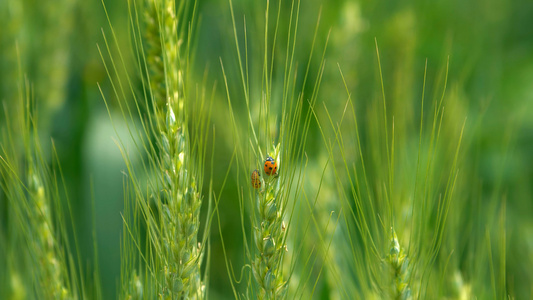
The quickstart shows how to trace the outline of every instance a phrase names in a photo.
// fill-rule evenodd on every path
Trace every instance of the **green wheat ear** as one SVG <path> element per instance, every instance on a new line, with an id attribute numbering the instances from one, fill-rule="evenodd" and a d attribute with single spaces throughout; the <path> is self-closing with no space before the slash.
<path id="1" fill-rule="evenodd" d="M 42 286 L 47 299 L 71 299 L 70 293 L 64 285 L 65 280 L 61 260 L 57 252 L 58 251 L 55 240 L 50 208 L 50 200 L 46 197 L 44 187 L 40 178 L 34 171 L 30 170 L 29 174 L 30 188 L 30 193 L 34 210 L 31 217 L 36 219 L 35 237 L 34 240 L 36 250 L 40 248 L 38 260 L 41 266 L 40 267 L 43 272 L 42 277 Z"/>
<path id="2" fill-rule="evenodd" d="M 306 197 L 303 191 L 306 173 L 307 159 L 305 148 L 312 116 L 312 110 L 317 101 L 324 65 L 324 58 L 327 39 L 325 43 L 316 77 L 311 79 L 310 71 L 313 59 L 312 55 L 314 48 L 319 25 L 317 21 L 306 70 L 301 81 L 297 74 L 297 64 L 294 58 L 299 23 L 300 1 L 296 0 L 290 2 L 291 7 L 288 19 L 287 43 L 280 47 L 276 40 L 281 29 L 280 17 L 283 13 L 282 1 L 277 2 L 273 15 L 269 17 L 271 12 L 270 1 L 266 3 L 264 35 L 264 56 L 256 57 L 258 63 L 264 65 L 258 77 L 249 73 L 248 38 L 246 24 L 243 30 L 244 34 L 244 55 L 241 55 L 240 44 L 232 1 L 229 4 L 232 19 L 234 40 L 244 98 L 243 103 L 236 115 L 230 91 L 223 61 L 221 63 L 234 139 L 237 164 L 247 175 L 259 166 L 261 170 L 267 156 L 271 156 L 278 164 L 278 174 L 267 175 L 263 172 L 261 188 L 251 184 L 249 174 L 246 180 L 248 194 L 238 193 L 244 249 L 249 268 L 242 268 L 246 279 L 242 280 L 231 271 L 232 267 L 225 252 L 226 266 L 232 285 L 234 296 L 255 299 L 284 299 L 298 296 L 311 281 L 314 266 L 313 253 L 305 253 L 300 245 L 295 245 L 295 249 L 288 249 L 287 245 L 291 245 L 293 236 L 289 234 L 292 224 L 296 222 L 296 208 L 302 198 Z M 247 238 L 245 220 L 245 209 L 248 213 L 252 227 L 251 237 Z M 246 283 L 245 294 L 239 296 L 235 284 Z M 313 80 L 312 91 L 308 95 L 305 89 L 307 80 Z M 261 78 L 261 82 L 250 83 L 250 78 Z M 305 278 L 300 281 L 294 280 L 293 275 Z M 274 24 L 269 24 L 269 18 L 275 19 Z M 272 28 L 274 40 L 269 39 Z M 241 120 L 246 125 L 240 126 Z M 279 73 L 273 70 L 284 70 Z M 251 85 L 257 87 L 250 90 Z"/>
<path id="3" fill-rule="evenodd" d="M 163 114 L 160 119 L 165 116 L 165 105 L 169 103 L 181 112 L 184 104 L 179 102 L 183 97 L 182 65 L 181 65 L 179 52 L 182 41 L 178 36 L 178 24 L 176 6 L 176 1 L 160 0 L 145 0 L 144 24 L 145 24 L 144 30 L 145 46 L 146 50 L 145 55 L 149 71 L 150 85 L 154 102 L 157 106 L 157 110 Z"/>
<path id="4" fill-rule="evenodd" d="M 78 287 L 83 289 L 85 282 L 79 281 L 78 274 L 79 261 L 73 260 L 67 234 L 67 227 L 72 225 L 65 222 L 61 205 L 62 199 L 58 188 L 64 188 L 64 181 L 59 180 L 57 173 L 61 174 L 60 165 L 49 166 L 41 149 L 37 124 L 37 113 L 32 110 L 33 101 L 29 95 L 29 90 L 24 90 L 28 83 L 19 85 L 19 99 L 13 102 L 11 107 L 4 106 L 5 118 L 0 126 L 10 129 L 0 131 L 0 168 L 1 190 L 8 200 L 10 235 L 6 237 L 1 236 L 2 242 L 6 239 L 7 244 L 8 270 L 6 279 L 9 283 L 7 294 L 15 299 L 28 296 L 43 299 L 77 299 L 79 295 Z M 52 163 L 57 164 L 57 155 Z M 51 152 L 56 155 L 54 147 Z"/>
<path id="5" fill-rule="evenodd" d="M 261 288 L 260 294 L 258 295 L 260 299 L 284 299 L 287 292 L 288 282 L 284 279 L 282 259 L 287 249 L 285 241 L 286 229 L 286 225 L 283 220 L 283 206 L 280 183 L 280 177 L 273 174 L 270 176 L 265 176 L 264 187 L 256 190 L 255 197 L 259 214 L 259 219 L 254 226 L 254 240 L 257 251 L 255 257 L 252 267 L 254 278 Z M 274 151 L 269 156 L 274 157 L 279 167 L 281 166 L 279 160 L 279 150 L 280 144 L 278 144 Z"/>
<path id="6" fill-rule="evenodd" d="M 164 164 L 162 169 L 163 179 L 163 190 L 165 203 L 161 205 L 162 210 L 161 235 L 164 252 L 162 256 L 164 280 L 161 291 L 163 295 L 185 297 L 197 297 L 202 298 L 204 288 L 201 283 L 200 276 L 200 264 L 202 260 L 201 247 L 198 246 L 197 237 L 199 229 L 199 216 L 201 204 L 201 199 L 196 187 L 195 179 L 188 174 L 185 163 L 190 158 L 183 129 L 178 127 L 173 111 L 169 106 L 167 114 L 167 132 L 162 132 L 163 150 L 162 156 Z"/>
<path id="7" fill-rule="evenodd" d="M 139 72 L 144 93 L 142 101 L 138 96 L 129 77 L 126 78 L 131 90 L 131 96 L 122 92 L 121 107 L 124 118 L 133 125 L 130 129 L 131 137 L 135 140 L 143 168 L 133 167 L 128 151 L 122 142 L 118 142 L 128 167 L 128 178 L 124 223 L 125 231 L 122 267 L 122 297 L 135 298 L 154 296 L 164 299 L 200 299 L 206 297 L 205 279 L 200 274 L 206 248 L 209 225 L 205 225 L 204 239 L 199 240 L 200 214 L 202 203 L 203 169 L 206 150 L 205 145 L 209 129 L 207 125 L 210 113 L 189 119 L 186 111 L 191 108 L 210 109 L 205 103 L 205 86 L 197 85 L 196 93 L 189 92 L 187 79 L 193 77 L 188 73 L 190 40 L 194 30 L 196 3 L 192 1 L 154 0 L 145 0 L 138 5 L 130 2 L 130 16 Z M 130 109 L 132 97 L 138 114 L 134 115 Z M 146 224 L 146 235 L 141 233 L 141 224 Z M 137 173 L 148 176 L 147 180 L 140 180 Z M 116 69 L 115 61 L 111 59 L 114 73 Z M 115 87 L 123 88 L 118 79 Z M 194 4 L 191 18 L 186 17 L 190 12 Z M 110 71 L 106 66 L 109 77 L 113 80 Z M 121 55 L 122 67 L 126 67 Z M 109 45 L 106 39 L 106 45 L 110 54 Z M 145 242 L 146 249 L 140 248 Z"/>
<path id="8" fill-rule="evenodd" d="M 149 1 L 145 16 L 147 49 L 146 58 L 150 72 L 150 84 L 157 107 L 155 117 L 159 125 L 163 124 L 160 133 L 160 170 L 162 186 L 162 202 L 160 208 L 161 219 L 159 232 L 161 241 L 160 266 L 163 276 L 160 285 L 160 295 L 164 298 L 203 298 L 205 288 L 201 282 L 200 267 L 202 260 L 202 252 L 197 239 L 200 224 L 199 217 L 202 200 L 197 188 L 195 174 L 188 168 L 194 164 L 192 156 L 184 110 L 185 95 L 183 91 L 182 69 L 185 64 L 180 59 L 177 12 L 175 1 Z M 177 117 L 174 111 L 178 112 Z"/>
<path id="9" fill-rule="evenodd" d="M 395 231 L 392 227 L 391 229 L 390 248 L 388 258 L 387 258 L 391 271 L 393 281 L 393 285 L 391 295 L 391 299 L 412 299 L 411 295 L 411 291 L 409 285 L 409 261 L 403 249 L 400 245 Z"/>

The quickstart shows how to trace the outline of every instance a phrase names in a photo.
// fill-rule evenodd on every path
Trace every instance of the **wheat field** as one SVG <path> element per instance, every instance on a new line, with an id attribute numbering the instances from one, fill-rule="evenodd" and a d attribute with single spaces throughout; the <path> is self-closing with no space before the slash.
<path id="1" fill-rule="evenodd" d="M 189 0 L 57 1 L 2 0 L 0 8 L 0 299 L 533 299 L 533 103 L 533 4 L 527 1 L 407 1 L 403 2 L 340 0 Z"/>

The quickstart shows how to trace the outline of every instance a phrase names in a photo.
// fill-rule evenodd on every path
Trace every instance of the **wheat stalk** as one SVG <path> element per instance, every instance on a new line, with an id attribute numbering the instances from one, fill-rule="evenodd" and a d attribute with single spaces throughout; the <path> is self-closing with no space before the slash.
<path id="1" fill-rule="evenodd" d="M 1 188 L 8 201 L 10 214 L 9 221 L 13 223 L 13 233 L 8 238 L 8 243 L 12 243 L 17 246 L 11 245 L 9 251 L 14 260 L 8 263 L 12 298 L 23 297 L 27 293 L 19 290 L 22 286 L 28 290 L 34 290 L 33 295 L 45 299 L 76 299 L 76 292 L 73 286 L 75 275 L 75 265 L 71 269 L 71 275 L 67 270 L 66 258 L 71 258 L 68 247 L 64 253 L 59 237 L 65 237 L 64 226 L 61 210 L 57 202 L 60 197 L 57 190 L 58 186 L 57 178 L 53 175 L 44 161 L 43 152 L 40 147 L 36 118 L 31 109 L 32 102 L 27 88 L 29 83 L 19 85 L 19 99 L 13 103 L 13 107 L 9 108 L 5 104 L 5 126 L 14 132 L 2 131 L 0 137 L 3 146 L 0 153 Z M 25 241 L 24 250 L 17 249 L 19 236 Z M 25 276 L 31 275 L 32 280 L 28 281 L 20 280 Z M 26 262 L 31 263 L 31 268 L 23 269 Z M 59 229 L 55 228 L 56 223 Z"/>
<path id="2" fill-rule="evenodd" d="M 197 240 L 199 225 L 199 215 L 201 204 L 201 199 L 196 187 L 196 183 L 185 167 L 188 152 L 183 129 L 178 127 L 172 109 L 168 108 L 167 125 L 168 132 L 162 132 L 163 156 L 164 165 L 162 170 L 163 180 L 163 193 L 165 201 L 162 206 L 161 232 L 164 252 L 162 257 L 164 278 L 161 291 L 163 295 L 178 295 L 178 298 L 197 297 L 201 298 L 203 289 L 200 278 L 201 248 Z"/>
<path id="3" fill-rule="evenodd" d="M 179 50 L 182 42 L 178 37 L 178 22 L 176 14 L 176 10 L 175 1 L 163 0 L 146 0 L 146 9 L 144 15 L 145 24 L 144 33 L 146 44 L 146 59 L 149 70 L 150 84 L 153 100 L 157 107 L 155 109 L 160 112 L 159 119 L 164 119 L 166 110 L 165 105 L 172 106 L 180 112 L 183 110 L 183 92 L 182 67 Z"/>
<path id="4" fill-rule="evenodd" d="M 286 226 L 283 220 L 283 210 L 282 192 L 280 182 L 281 179 L 277 174 L 265 175 L 264 184 L 264 188 L 256 189 L 255 198 L 257 205 L 259 219 L 255 219 L 254 230 L 254 240 L 257 251 L 252 266 L 253 275 L 260 288 L 259 299 L 284 299 L 287 292 L 288 281 L 284 280 L 282 264 L 284 255 L 287 250 L 285 242 Z M 275 152 L 270 154 L 275 158 L 279 168 L 279 144 Z"/>
<path id="5" fill-rule="evenodd" d="M 160 132 L 159 142 L 160 156 L 159 170 L 162 184 L 161 189 L 160 224 L 161 254 L 159 252 L 160 268 L 164 278 L 160 281 L 159 294 L 164 298 L 180 299 L 193 298 L 203 298 L 205 287 L 201 284 L 200 267 L 202 260 L 202 249 L 197 239 L 200 224 L 199 215 L 202 201 L 197 186 L 195 174 L 190 168 L 193 162 L 184 110 L 185 95 L 182 78 L 184 62 L 180 61 L 180 41 L 178 37 L 178 24 L 175 1 L 164 1 L 149 1 L 145 16 L 146 27 L 145 38 L 147 42 L 146 60 L 149 67 L 150 84 L 152 92 L 155 118 Z"/>
<path id="6" fill-rule="evenodd" d="M 42 273 L 40 276 L 44 296 L 48 299 L 71 299 L 70 293 L 64 284 L 65 280 L 61 264 L 61 259 L 58 255 L 57 250 L 57 246 L 52 225 L 52 221 L 49 200 L 45 193 L 45 188 L 39 176 L 35 171 L 29 170 L 30 194 L 31 200 L 30 205 L 33 209 L 29 217 L 33 219 L 33 229 L 31 243 L 32 241 L 34 249 L 38 249 L 37 254 L 37 259 Z"/>

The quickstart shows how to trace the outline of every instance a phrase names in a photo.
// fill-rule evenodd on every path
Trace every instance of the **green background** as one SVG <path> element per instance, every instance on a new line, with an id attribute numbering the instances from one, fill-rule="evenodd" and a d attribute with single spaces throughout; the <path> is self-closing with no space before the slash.
<path id="1" fill-rule="evenodd" d="M 506 200 L 507 274 L 507 291 L 519 300 L 533 296 L 530 284 L 533 280 L 533 52 L 533 2 L 496 0 L 482 1 L 320 1 L 310 0 L 301 5 L 297 58 L 300 72 L 304 72 L 319 12 L 321 16 L 315 55 L 311 64 L 311 72 L 317 72 L 321 51 L 331 30 L 326 56 L 327 61 L 318 104 L 326 103 L 334 119 L 342 113 L 346 98 L 337 64 L 341 67 L 364 125 L 373 116 L 365 114 L 372 101 L 381 94 L 374 39 L 378 40 L 386 93 L 391 106 L 390 115 L 417 124 L 425 63 L 427 58 L 427 101 L 438 99 L 442 89 L 443 72 L 449 55 L 450 65 L 447 93 L 455 95 L 450 114 L 451 122 L 460 128 L 466 116 L 465 139 L 459 166 L 463 182 L 456 201 L 470 201 L 469 180 L 476 178 L 482 195 L 480 205 L 471 210 L 488 212 L 484 223 L 493 219 L 488 206 Z M 101 1 L 64 1 L 4 0 L 0 5 L 0 84 L 2 101 L 15 101 L 18 73 L 16 44 L 18 49 L 22 71 L 33 85 L 40 116 L 41 135 L 46 144 L 52 138 L 56 144 L 74 211 L 74 217 L 81 255 L 93 267 L 92 230 L 96 230 L 100 272 L 105 299 L 116 297 L 120 273 L 120 241 L 122 226 L 124 163 L 114 139 L 115 133 L 97 84 L 101 86 L 110 107 L 119 137 L 128 135 L 96 45 L 103 47 L 102 29 L 110 37 L 109 27 Z M 208 69 L 208 86 L 216 85 L 212 122 L 216 129 L 215 159 L 213 185 L 215 191 L 219 191 L 233 150 L 233 141 L 227 125 L 229 121 L 227 103 L 219 58 L 224 62 L 236 112 L 244 112 L 244 100 L 239 97 L 240 80 L 228 1 L 198 1 L 199 25 L 194 46 L 193 69 L 197 79 Z M 246 15 L 250 43 L 249 48 L 252 88 L 258 89 L 263 46 L 264 1 L 234 1 L 238 31 L 242 38 L 242 16 Z M 227 250 L 235 265 L 242 264 L 242 240 L 240 228 L 235 167 L 232 168 L 220 205 L 221 224 Z M 217 230 L 213 230 L 210 295 L 214 298 L 233 298 Z M 128 25 L 127 1 L 105 1 L 121 49 L 128 58 L 131 54 Z M 321 136 L 316 125 L 312 125 L 306 149 L 311 162 L 318 161 L 323 153 Z M 280 36 L 285 37 L 290 2 L 284 0 Z M 405 124 L 403 135 L 417 137 Z M 451 231 L 459 239 L 474 238 L 461 236 L 462 230 Z M 363 143 L 372 139 L 371 133 L 363 136 Z M 313 87 L 309 82 L 305 88 L 309 93 Z M 274 79 L 279 82 L 282 68 Z M 319 116 L 324 119 L 324 111 L 318 111 Z M 92 201 L 94 195 L 94 224 Z M 275 64 L 283 64 L 281 57 Z"/>

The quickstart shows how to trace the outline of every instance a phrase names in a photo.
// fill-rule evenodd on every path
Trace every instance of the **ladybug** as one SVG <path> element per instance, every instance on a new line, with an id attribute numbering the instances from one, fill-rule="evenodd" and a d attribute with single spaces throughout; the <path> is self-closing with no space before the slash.
<path id="1" fill-rule="evenodd" d="M 261 176 L 258 170 L 257 169 L 253 171 L 251 177 L 251 181 L 252 185 L 255 189 L 259 189 L 261 187 L 261 183 L 260 176 Z"/>
<path id="2" fill-rule="evenodd" d="M 268 175 L 272 175 L 276 173 L 277 171 L 277 163 L 273 158 L 269 156 L 266 160 L 264 166 L 264 172 Z"/>

